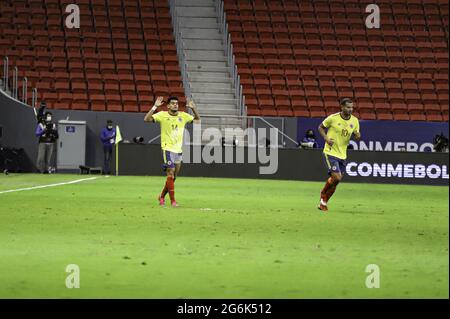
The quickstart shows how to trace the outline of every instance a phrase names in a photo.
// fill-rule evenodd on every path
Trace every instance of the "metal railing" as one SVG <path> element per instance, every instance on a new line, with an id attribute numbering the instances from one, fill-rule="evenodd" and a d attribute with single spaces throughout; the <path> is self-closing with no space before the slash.
<path id="1" fill-rule="evenodd" d="M 285 118 L 275 117 L 268 117 L 264 118 L 260 116 L 234 115 L 220 115 L 219 117 L 216 115 L 201 115 L 201 118 L 213 118 L 218 119 L 217 128 L 226 129 L 228 125 L 239 124 L 240 127 L 244 130 L 250 128 L 263 128 L 255 122 L 260 121 L 268 128 L 276 129 L 280 137 L 280 146 L 284 147 L 285 143 L 285 140 L 288 140 L 297 146 L 299 146 L 299 144 L 296 140 L 285 133 Z M 281 121 L 281 127 L 277 127 L 268 121 L 270 120 L 277 121 Z M 214 127 L 214 125 L 209 124 L 208 127 Z M 229 123 L 234 121 L 233 124 Z"/>
<path id="2" fill-rule="evenodd" d="M 278 147 L 285 148 L 287 144 L 285 141 L 288 140 L 296 147 L 300 145 L 296 140 L 285 133 L 285 118 L 275 117 L 268 117 L 264 118 L 259 116 L 221 115 L 220 116 L 214 115 L 201 115 L 201 118 L 214 118 L 219 122 L 215 124 L 208 123 L 205 128 L 218 128 L 223 134 L 227 128 L 236 129 L 241 129 L 244 131 L 247 129 L 275 129 L 280 137 L 278 140 Z M 238 145 L 242 146 L 246 146 L 255 144 L 255 141 L 248 141 L 244 140 Z M 154 143 L 160 136 L 160 134 L 158 134 L 148 140 L 148 144 Z M 268 121 L 281 121 L 281 127 L 277 127 Z M 256 121 L 260 121 L 265 125 L 258 125 Z M 205 144 L 208 142 L 201 139 L 201 144 Z M 203 133 L 203 129 L 196 131 Z M 193 145 L 193 143 L 186 143 L 189 145 Z M 188 131 L 191 130 L 187 128 Z"/>
<path id="3" fill-rule="evenodd" d="M 1 84 L 0 88 L 9 96 L 14 99 L 18 101 L 28 105 L 27 102 L 28 98 L 27 97 L 28 91 L 28 80 L 25 76 L 22 81 L 22 89 L 19 93 L 19 76 L 18 68 L 16 65 L 12 70 L 12 83 L 10 87 L 9 70 L 9 59 L 6 55 L 3 60 L 4 63 L 3 68 L 3 74 L 1 78 Z M 35 94 L 35 99 L 37 98 L 36 89 L 34 89 L 33 92 Z M 36 101 L 33 100 L 33 108 L 35 105 Z"/>
<path id="4" fill-rule="evenodd" d="M 223 10 L 223 0 L 215 0 L 217 17 L 219 21 L 220 31 L 223 36 L 224 50 L 226 55 L 232 81 L 235 91 L 235 95 L 238 100 L 239 113 L 241 116 L 246 115 L 245 98 L 242 87 L 240 83 L 240 77 L 237 71 L 237 67 L 235 64 L 235 57 L 233 53 L 233 47 L 231 43 L 231 37 L 228 31 L 228 25 L 226 22 L 226 15 Z M 177 50 L 177 54 L 179 59 L 182 77 L 182 80 L 185 91 L 185 95 L 190 98 L 192 97 L 191 92 L 190 84 L 188 76 L 186 58 L 186 54 L 184 53 L 182 31 L 180 30 L 179 21 L 176 10 L 176 7 L 180 0 L 169 0 L 170 10 L 175 39 Z"/>
<path id="5" fill-rule="evenodd" d="M 237 129 L 232 123 L 230 126 L 230 121 L 235 120 L 234 124 L 241 123 L 240 127 L 245 131 L 247 129 L 275 129 L 279 138 L 278 141 L 278 147 L 286 147 L 286 140 L 289 140 L 296 147 L 300 146 L 298 142 L 285 133 L 285 119 L 279 117 L 265 118 L 258 116 L 250 116 L 228 115 L 223 115 L 219 117 L 219 121 L 217 124 L 217 128 L 220 128 L 223 133 L 229 124 L 230 128 Z M 243 140 L 240 145 L 244 146 L 256 143 L 254 141 L 252 142 Z M 269 122 L 270 120 L 277 121 L 281 122 L 281 127 L 278 127 Z M 209 115 L 202 115 L 202 118 L 211 117 L 217 118 L 217 116 Z M 257 121 L 261 121 L 264 125 L 258 125 Z M 208 127 L 215 127 L 212 125 L 208 125 Z"/>
<path id="6" fill-rule="evenodd" d="M 220 28 L 220 31 L 223 37 L 224 49 L 227 59 L 228 65 L 230 69 L 230 73 L 233 83 L 235 90 L 235 96 L 237 97 L 240 114 L 241 116 L 245 116 L 247 114 L 245 102 L 245 97 L 243 93 L 242 85 L 240 83 L 240 76 L 238 73 L 237 66 L 235 63 L 235 56 L 233 52 L 233 46 L 231 42 L 231 36 L 228 30 L 228 24 L 226 21 L 226 14 L 224 11 L 224 4 L 223 0 L 215 0 L 216 12 Z"/>
<path id="7" fill-rule="evenodd" d="M 31 106 L 35 109 L 36 108 L 37 100 L 37 88 L 33 88 L 32 93 L 32 102 Z"/>
<path id="8" fill-rule="evenodd" d="M 281 141 L 284 146 L 285 142 L 284 139 L 286 138 L 298 146 L 299 146 L 299 143 L 288 135 L 284 133 L 285 125 L 285 119 L 283 118 L 281 118 L 282 124 L 282 129 L 280 130 L 273 125 L 264 118 L 263 117 L 255 116 L 254 119 L 256 119 L 260 120 L 270 127 L 278 129 L 278 133 L 282 136 L 282 140 Z M 278 119 L 280 119 L 279 117 Z"/>
<path id="9" fill-rule="evenodd" d="M 11 96 L 15 99 L 17 100 L 18 98 L 18 69 L 16 65 L 13 69 L 13 82 Z"/>
<path id="10" fill-rule="evenodd" d="M 179 22 L 176 11 L 176 7 L 178 2 L 177 0 L 169 0 L 170 10 L 175 40 L 177 50 L 177 54 L 179 61 L 181 70 L 182 80 L 185 92 L 185 96 L 188 98 L 192 98 L 190 84 L 188 77 L 186 58 L 186 55 L 183 48 L 183 42 L 182 33 L 180 29 Z"/>
<path id="11" fill-rule="evenodd" d="M 28 85 L 28 81 L 27 77 L 25 77 L 23 78 L 22 93 L 22 102 L 26 104 L 27 104 L 27 96 L 28 92 L 27 89 Z"/>
<path id="12" fill-rule="evenodd" d="M 9 74 L 8 76 L 9 68 L 9 59 L 6 55 L 6 57 L 4 57 L 3 74 L 3 88 L 2 88 L 6 93 L 8 90 L 8 86 Z"/>

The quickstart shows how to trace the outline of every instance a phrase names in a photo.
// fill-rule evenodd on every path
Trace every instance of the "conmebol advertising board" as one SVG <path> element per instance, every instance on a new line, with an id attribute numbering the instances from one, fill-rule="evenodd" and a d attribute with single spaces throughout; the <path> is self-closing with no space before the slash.
<path id="1" fill-rule="evenodd" d="M 387 151 L 427 152 L 431 152 L 433 148 L 433 140 L 435 136 L 442 133 L 448 137 L 448 131 L 449 127 L 447 122 L 428 122 L 406 121 L 368 121 L 360 120 L 360 125 L 362 137 L 360 142 L 351 141 L 354 150 Z M 298 118 L 298 124 L 297 137 L 300 141 L 304 136 L 307 129 L 313 129 L 316 135 L 320 147 L 323 147 L 323 140 L 318 133 L 317 128 L 323 120 L 319 118 Z"/>

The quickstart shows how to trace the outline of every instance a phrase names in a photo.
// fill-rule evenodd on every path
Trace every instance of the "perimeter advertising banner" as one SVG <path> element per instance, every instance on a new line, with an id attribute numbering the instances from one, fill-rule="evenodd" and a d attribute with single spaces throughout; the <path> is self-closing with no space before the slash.
<path id="1" fill-rule="evenodd" d="M 449 153 L 443 153 L 397 152 L 373 152 L 351 151 L 347 161 L 345 180 L 354 182 L 377 183 L 414 184 L 437 185 L 448 185 L 449 181 L 449 172 L 448 168 L 449 160 Z"/>
<path id="2" fill-rule="evenodd" d="M 246 147 L 225 147 L 220 149 L 220 155 L 211 162 L 200 155 L 198 161 L 193 160 L 196 154 L 210 152 L 203 146 L 197 152 L 187 145 L 183 154 L 182 176 L 205 177 L 216 177 L 313 181 L 325 181 L 327 177 L 327 171 L 323 157 L 322 150 L 286 149 L 260 148 L 255 155 L 255 149 Z M 365 151 L 349 151 L 345 175 L 345 182 L 437 185 L 449 185 L 449 153 L 423 152 L 387 152 Z M 119 163 L 119 175 L 146 175 L 165 176 L 162 167 L 162 153 L 159 145 L 122 143 L 118 145 L 120 150 Z M 242 160 L 236 161 L 238 150 L 243 154 Z M 260 151 L 270 156 L 260 157 Z M 229 157 L 226 153 L 232 153 Z M 228 162 L 227 157 L 232 160 Z"/>
<path id="3" fill-rule="evenodd" d="M 362 137 L 361 141 L 351 141 L 354 150 L 385 151 L 429 152 L 433 151 L 433 140 L 435 136 L 443 133 L 447 138 L 449 127 L 448 122 L 428 122 L 406 121 L 368 121 L 360 120 L 360 125 Z M 319 145 L 322 149 L 324 142 L 317 129 L 320 124 L 324 119 L 316 118 L 298 118 L 297 141 L 303 139 L 307 130 L 313 128 Z"/>

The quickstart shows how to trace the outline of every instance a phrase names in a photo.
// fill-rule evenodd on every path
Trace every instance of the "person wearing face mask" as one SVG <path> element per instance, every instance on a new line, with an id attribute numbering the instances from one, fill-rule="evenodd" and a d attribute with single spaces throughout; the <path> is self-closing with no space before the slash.
<path id="1" fill-rule="evenodd" d="M 303 148 L 309 149 L 318 148 L 318 144 L 317 144 L 315 135 L 313 130 L 312 129 L 308 129 L 306 132 L 305 136 L 300 143 L 300 146 Z"/>
<path id="2" fill-rule="evenodd" d="M 108 120 L 107 123 L 106 127 L 101 130 L 101 132 L 100 137 L 103 144 L 104 158 L 104 162 L 103 173 L 108 175 L 111 174 L 111 169 L 110 171 L 112 155 L 113 147 L 115 143 L 116 133 L 116 129 L 114 128 L 112 120 Z"/>
<path id="3" fill-rule="evenodd" d="M 40 172 L 45 174 L 50 173 L 54 171 L 52 164 L 53 156 L 55 151 L 56 143 L 57 139 L 59 138 L 58 133 L 56 126 L 52 121 L 52 112 L 46 112 L 42 117 L 39 122 L 35 132 L 36 135 L 39 139 L 37 166 Z"/>

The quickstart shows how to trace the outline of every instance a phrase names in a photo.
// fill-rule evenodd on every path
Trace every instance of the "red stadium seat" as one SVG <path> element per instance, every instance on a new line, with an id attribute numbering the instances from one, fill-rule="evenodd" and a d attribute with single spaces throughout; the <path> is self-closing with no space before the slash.
<path id="1" fill-rule="evenodd" d="M 398 1 L 382 4 L 383 18 L 381 30 L 361 29 L 361 3 L 353 0 L 314 1 L 310 3 L 294 1 L 235 0 L 224 3 L 238 67 L 245 93 L 249 95 L 249 111 L 276 116 L 318 116 L 332 112 L 333 104 L 339 97 L 348 96 L 355 98 L 356 106 L 362 105 L 361 116 L 367 119 L 435 120 L 448 118 L 448 85 L 448 16 L 446 3 L 414 0 L 406 5 Z M 29 78 L 31 83 L 37 82 L 40 90 L 57 90 L 62 93 L 82 93 L 84 88 L 89 97 L 88 109 L 139 112 L 139 108 L 114 100 L 109 105 L 107 98 L 91 100 L 91 96 L 117 94 L 136 97 L 136 105 L 141 103 L 141 92 L 149 97 L 156 93 L 184 92 L 172 28 L 169 4 L 165 1 L 132 1 L 110 0 L 106 3 L 83 0 L 77 1 L 82 11 L 82 30 L 62 30 L 62 4 L 59 0 L 33 1 L 29 0 L 2 7 L 0 19 L 0 54 L 6 54 Z M 83 109 L 82 103 L 73 101 L 72 108 Z M 304 100 L 311 104 L 311 110 L 302 108 Z M 53 105 L 62 106 L 53 101 Z"/>
<path id="2" fill-rule="evenodd" d="M 62 16 L 60 0 L 46 0 L 44 6 L 38 1 L 30 2 L 30 9 L 20 4 L 19 0 L 11 9 L 11 17 L 6 19 L 7 9 L 2 11 L 0 22 L 1 30 L 0 34 L 1 52 L 5 53 L 4 46 L 10 46 L 14 51 L 8 53 L 11 62 L 21 55 L 16 49 L 25 50 L 25 56 L 17 63 L 24 75 L 28 76 L 30 84 L 38 85 L 39 93 L 49 99 L 49 105 L 66 109 L 72 104 L 73 109 L 105 110 L 104 81 L 106 94 L 120 93 L 119 87 L 133 93 L 137 105 L 135 86 L 139 82 L 151 91 L 151 78 L 152 71 L 165 76 L 165 67 L 169 73 L 168 78 L 173 92 L 183 92 L 170 17 L 168 3 L 157 3 L 158 11 L 153 11 L 154 3 L 141 3 L 142 17 L 147 18 L 144 24 L 141 23 L 140 10 L 137 2 L 125 2 L 114 0 L 108 1 L 108 9 L 104 4 L 84 0 L 76 1 L 82 11 L 83 30 L 61 30 Z M 161 58 L 154 61 L 166 62 L 166 66 L 161 68 L 149 69 L 145 41 L 148 40 L 162 44 L 158 52 Z M 108 110 L 123 111 L 122 101 L 115 99 L 108 106 Z M 12 23 L 19 27 L 24 26 L 19 35 L 18 31 L 3 27 Z M 90 97 L 82 100 L 75 94 L 84 94 Z M 140 111 L 135 107 L 127 107 L 127 110 Z M 62 95 L 58 96 L 50 90 L 56 90 Z M 124 76 L 117 79 L 117 71 Z M 146 34 L 145 30 L 152 30 L 150 34 Z M 32 47 L 36 52 L 28 51 Z M 71 97 L 75 100 L 68 103 Z M 57 99 L 64 98 L 64 102 Z M 132 102 L 132 98 L 126 100 Z"/>
<path id="3" fill-rule="evenodd" d="M 443 121 L 442 113 L 439 111 L 431 110 L 427 110 L 426 113 L 426 120 L 429 121 L 439 121 L 439 122 Z"/>
<path id="4" fill-rule="evenodd" d="M 400 5 L 389 8 L 390 12 L 382 35 L 358 29 L 360 14 L 359 6 L 344 6 L 338 1 L 337 5 L 332 4 L 332 11 L 345 13 L 349 15 L 346 19 L 329 19 L 328 4 L 312 6 L 302 4 L 301 15 L 295 13 L 285 12 L 285 17 L 276 19 L 288 22 L 288 31 L 280 34 L 282 40 L 285 34 L 290 33 L 298 69 L 311 68 L 317 70 L 328 70 L 365 71 L 369 74 L 353 74 L 342 79 L 335 77 L 337 91 L 341 95 L 354 95 L 360 101 L 375 101 L 377 108 L 389 112 L 377 112 L 382 119 L 393 118 L 407 120 L 409 116 L 402 116 L 400 112 L 407 105 L 422 105 L 424 94 L 432 94 L 433 88 L 427 84 L 417 86 L 416 75 L 428 70 L 433 71 L 448 70 L 448 66 L 435 64 L 429 56 L 430 50 L 419 41 L 428 41 L 426 33 L 416 27 L 425 28 L 428 22 L 419 15 L 420 5 L 410 12 Z M 272 3 L 270 7 L 264 2 L 253 8 L 257 23 L 266 23 L 261 31 L 266 39 L 279 36 L 270 27 L 269 21 L 266 17 L 271 16 L 270 8 L 279 7 Z M 325 75 L 318 75 L 323 99 L 332 99 L 335 95 L 326 82 Z M 277 67 L 276 56 L 270 48 L 264 51 L 271 59 L 269 64 L 264 66 L 257 60 L 249 62 L 259 65 L 260 69 L 266 68 L 270 70 Z M 317 78 L 307 79 L 301 76 L 306 89 L 306 97 L 318 98 L 313 81 Z M 338 41 L 334 43 L 330 38 L 316 43 L 316 37 L 309 36 L 315 34 L 328 37 L 335 35 Z M 444 51 L 440 45 L 445 35 L 436 31 L 437 52 Z M 303 43 L 297 34 L 303 22 L 307 37 Z M 412 26 L 407 14 L 414 16 L 414 33 L 401 31 Z M 361 112 L 365 118 L 375 119 L 375 112 Z M 307 49 L 315 50 L 317 45 L 317 50 L 324 50 L 319 46 L 324 45 L 325 52 L 315 52 L 309 55 Z M 294 80 L 297 76 L 294 72 L 285 73 L 288 79 Z M 292 31 L 289 23 L 298 23 L 297 31 Z M 448 56 L 441 54 L 442 63 L 448 63 Z M 348 33 L 349 21 L 357 27 Z M 236 17 L 240 4 L 245 0 L 237 0 Z M 242 59 L 239 70 L 245 70 L 245 63 Z M 242 43 L 248 40 L 247 34 L 243 33 Z M 339 55 L 332 50 L 337 47 L 342 50 Z M 272 87 L 280 88 L 280 83 L 272 82 Z M 449 99 L 444 94 L 440 105 Z M 252 85 L 251 79 L 245 79 L 246 85 Z M 429 102 L 438 99 L 425 96 Z M 289 7 L 296 7 L 298 3 L 292 2 Z M 250 21 L 251 13 L 247 13 L 246 20 Z M 265 40 L 261 40 L 261 45 L 270 44 Z M 448 78 L 441 81 L 443 85 L 448 82 Z M 396 113 L 390 113 L 395 104 Z M 323 56 L 326 56 L 327 63 L 323 63 Z M 320 22 L 321 28 L 317 28 L 317 20 Z M 386 74 L 374 74 L 376 70 Z M 278 65 L 284 65 L 287 63 L 279 61 Z M 334 32 L 332 26 L 336 27 Z"/>

